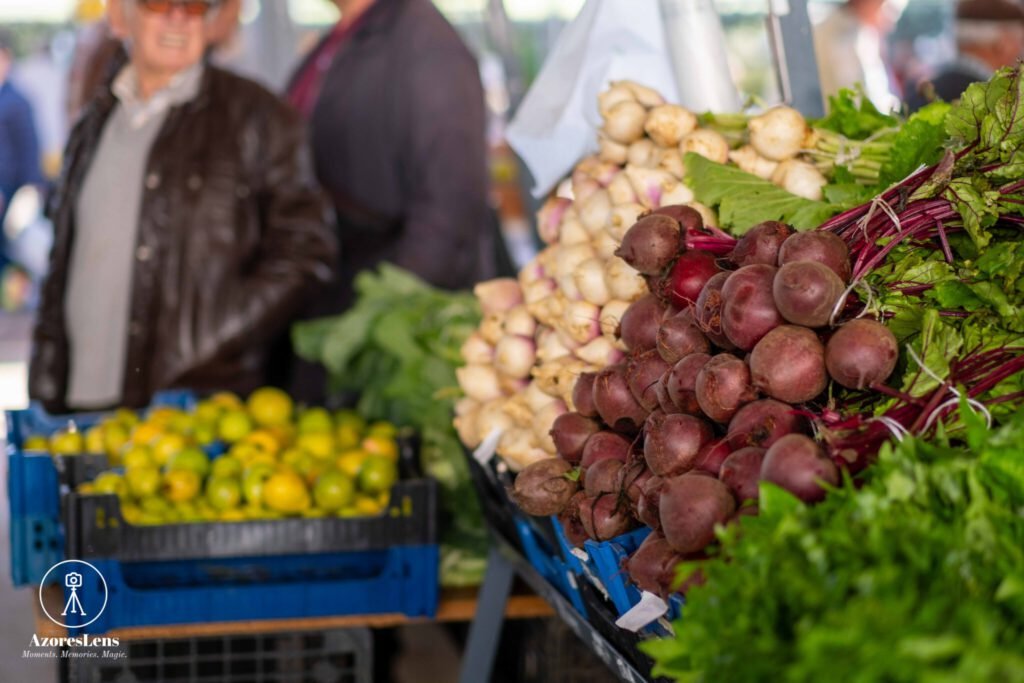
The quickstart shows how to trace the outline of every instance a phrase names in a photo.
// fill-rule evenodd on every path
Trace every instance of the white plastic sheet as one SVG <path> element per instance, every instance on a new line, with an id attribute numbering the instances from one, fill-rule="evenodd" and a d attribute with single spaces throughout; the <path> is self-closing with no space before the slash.
<path id="1" fill-rule="evenodd" d="M 507 140 L 530 170 L 535 182 L 532 192 L 538 198 L 550 191 L 583 157 L 597 149 L 596 131 L 601 125 L 596 96 L 614 80 L 628 79 L 656 89 L 670 102 L 678 101 L 678 93 L 658 0 L 588 0 L 576 19 L 564 28 L 555 46 L 517 112 L 507 131 Z"/>

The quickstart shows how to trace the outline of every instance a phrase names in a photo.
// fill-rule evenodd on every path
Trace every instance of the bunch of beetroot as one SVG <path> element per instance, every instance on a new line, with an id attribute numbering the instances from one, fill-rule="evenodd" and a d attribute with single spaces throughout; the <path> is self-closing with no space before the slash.
<path id="1" fill-rule="evenodd" d="M 812 437 L 806 415 L 817 413 L 830 379 L 847 388 L 862 390 L 887 380 L 899 358 L 896 339 L 881 323 L 859 318 L 833 328 L 846 306 L 851 265 L 846 244 L 830 232 L 795 233 L 786 225 L 771 221 L 754 227 L 729 249 L 721 249 L 723 239 L 708 240 L 717 253 L 691 247 L 703 228 L 700 214 L 686 206 L 665 207 L 642 217 L 626 232 L 617 254 L 647 278 L 652 293 L 634 302 L 622 317 L 619 335 L 629 353 L 622 362 L 578 378 L 572 398 L 577 411 L 558 416 L 551 432 L 559 457 L 534 464 L 521 473 L 514 490 L 521 507 L 530 514 L 558 514 L 570 543 L 607 540 L 643 523 L 655 530 L 625 567 L 639 587 L 665 595 L 674 577 L 672 569 L 681 559 L 698 558 L 715 538 L 715 528 L 741 514 L 755 514 L 760 480 L 775 483 L 807 502 L 819 501 L 839 478 L 837 467 Z"/>

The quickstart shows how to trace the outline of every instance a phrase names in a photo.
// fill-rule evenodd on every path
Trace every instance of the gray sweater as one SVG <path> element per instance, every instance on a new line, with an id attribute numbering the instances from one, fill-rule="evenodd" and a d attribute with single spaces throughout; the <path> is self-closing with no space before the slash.
<path id="1" fill-rule="evenodd" d="M 166 88 L 144 101 L 136 98 L 134 73 L 129 65 L 116 79 L 114 89 L 119 101 L 104 130 L 95 156 L 86 175 L 76 213 L 75 232 L 69 265 L 66 308 L 66 321 L 70 350 L 67 404 L 76 409 L 106 408 L 120 403 L 124 381 L 132 271 L 135 259 L 144 260 L 152 256 L 145 246 L 137 247 L 138 220 L 150 150 L 171 106 L 192 99 L 197 93 L 202 71 L 200 65 L 181 74 Z"/>

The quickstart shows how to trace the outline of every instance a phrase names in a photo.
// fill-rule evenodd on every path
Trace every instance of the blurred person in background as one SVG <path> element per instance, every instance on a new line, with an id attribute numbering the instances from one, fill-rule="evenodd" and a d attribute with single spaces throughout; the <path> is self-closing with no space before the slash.
<path id="1" fill-rule="evenodd" d="M 847 0 L 844 4 L 836 8 L 825 20 L 815 27 L 813 36 L 823 94 L 826 98 L 844 88 L 853 88 L 859 84 L 868 98 L 880 111 L 887 112 L 898 108 L 900 104 L 900 89 L 893 74 L 885 39 L 893 30 L 906 5 L 906 0 Z"/>
<path id="2" fill-rule="evenodd" d="M 200 0 L 108 0 L 110 28 L 125 42 L 131 56 L 108 88 L 88 104 L 70 136 L 61 177 L 50 208 L 56 238 L 34 333 L 28 392 L 51 411 L 143 406 L 155 391 L 171 387 L 246 392 L 262 385 L 268 342 L 285 328 L 300 302 L 332 275 L 336 244 L 326 224 L 326 204 L 313 176 L 300 118 L 261 86 L 204 63 L 208 24 L 217 4 Z"/>
<path id="3" fill-rule="evenodd" d="M 353 302 L 353 279 L 357 273 L 386 261 L 411 271 L 433 285 L 448 289 L 465 288 L 491 275 L 494 258 L 496 227 L 489 207 L 485 101 L 476 60 L 456 32 L 430 0 L 335 0 L 342 17 L 300 65 L 289 86 L 288 98 L 309 121 L 317 175 L 332 201 L 337 215 L 336 230 L 342 246 L 338 282 L 303 311 L 306 318 L 340 313 Z M 299 362 L 289 383 L 295 394 L 310 402 L 321 399 L 326 379 L 322 369 Z M 281 355 L 288 356 L 287 341 L 282 341 Z"/>
<path id="4" fill-rule="evenodd" d="M 60 171 L 60 156 L 66 140 L 68 126 L 66 118 L 66 67 L 71 36 L 65 30 L 37 39 L 34 49 L 16 64 L 11 75 L 11 80 L 31 104 L 38 135 L 43 172 L 47 178 L 54 178 Z"/>
<path id="5" fill-rule="evenodd" d="M 7 268 L 6 241 L 2 228 L 9 203 L 17 190 L 25 185 L 41 183 L 43 179 L 39 146 L 32 109 L 28 101 L 14 85 L 9 78 L 14 61 L 13 42 L 9 34 L 0 30 L 0 277 Z"/>
<path id="6" fill-rule="evenodd" d="M 941 67 L 935 76 L 918 84 L 908 95 L 908 108 L 913 111 L 936 99 L 951 102 L 956 101 L 971 83 L 988 80 L 999 68 L 1012 65 L 1024 54 L 1024 8 L 1012 0 L 966 0 L 957 4 L 955 29 L 957 56 L 955 60 Z"/>

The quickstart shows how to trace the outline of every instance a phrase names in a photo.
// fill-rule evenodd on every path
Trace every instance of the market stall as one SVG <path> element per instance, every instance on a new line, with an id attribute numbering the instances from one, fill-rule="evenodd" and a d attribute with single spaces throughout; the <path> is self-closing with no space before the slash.
<path id="1" fill-rule="evenodd" d="M 509 131 L 545 200 L 536 221 L 541 250 L 516 276 L 481 282 L 471 292 L 445 292 L 390 264 L 357 275 L 353 307 L 340 316 L 301 323 L 292 330 L 296 354 L 327 368 L 333 393 L 330 406 L 299 406 L 285 392 L 267 386 L 249 394 L 170 392 L 138 411 L 53 416 L 37 406 L 7 416 L 13 583 L 39 587 L 36 633 L 59 640 L 71 634 L 116 640 L 135 654 L 109 667 L 219 667 L 307 650 L 338 680 L 370 681 L 370 630 L 414 623 L 472 621 L 462 660 L 462 682 L 489 681 L 505 620 L 552 616 L 563 623 L 622 681 L 821 680 L 841 671 L 864 671 L 863 680 L 1019 680 L 1024 669 L 1024 480 L 1022 474 L 1024 375 L 1020 230 L 1023 223 L 1024 65 L 1002 70 L 952 105 L 936 101 L 910 116 L 880 112 L 858 91 L 842 91 L 822 109 L 804 1 L 773 5 L 767 18 L 785 105 L 743 107 L 729 79 L 711 4 L 664 1 L 648 18 L 658 31 L 624 37 L 609 17 L 622 5 L 593 3 L 566 35 Z M 236 637 L 261 643 L 239 656 L 211 641 Z M 706 105 L 682 73 L 704 81 Z M 694 38 L 689 45 L 658 23 Z"/>
<path id="2" fill-rule="evenodd" d="M 537 220 L 545 248 L 517 277 L 477 286 L 485 320 L 464 346 L 456 427 L 471 453 L 475 480 L 495 542 L 461 680 L 486 680 L 501 605 L 513 575 L 525 576 L 622 681 L 818 679 L 842 671 L 865 670 L 865 680 L 918 679 L 927 674 L 983 681 L 1019 669 L 1021 624 L 1012 596 L 1021 565 L 1020 393 L 1024 358 L 1012 261 L 1020 243 L 1019 103 L 1022 71 L 1018 65 L 970 87 L 958 104 L 931 103 L 908 118 L 881 113 L 856 91 L 831 97 L 828 117 L 806 118 L 793 107 L 701 114 L 673 104 L 644 82 L 615 81 L 597 96 L 596 146 L 553 188 Z M 975 618 L 998 624 L 991 639 L 974 631 Z"/>

